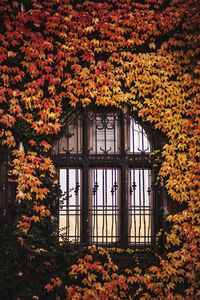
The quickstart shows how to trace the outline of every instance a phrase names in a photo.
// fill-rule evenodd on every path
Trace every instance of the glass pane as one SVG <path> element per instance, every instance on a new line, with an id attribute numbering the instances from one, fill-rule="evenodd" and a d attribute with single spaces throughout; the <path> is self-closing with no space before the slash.
<path id="1" fill-rule="evenodd" d="M 118 153 L 119 151 L 120 140 L 119 139 L 119 119 L 117 115 L 101 115 L 103 116 L 98 115 L 94 115 L 90 120 L 91 128 L 90 132 L 91 136 L 90 140 L 90 144 L 92 152 L 93 153 L 109 154 Z"/>
<path id="2" fill-rule="evenodd" d="M 65 238 L 67 241 L 80 243 L 80 212 L 81 208 L 80 199 L 80 169 L 70 169 L 64 168 L 59 170 L 59 176 L 60 184 L 63 195 L 60 202 L 59 213 L 59 222 L 60 236 Z"/>
<path id="3" fill-rule="evenodd" d="M 82 125 L 79 116 L 77 116 L 77 118 L 70 123 L 72 124 L 67 125 L 65 129 L 65 131 L 63 135 L 60 139 L 61 140 L 57 141 L 53 148 L 53 154 L 55 155 L 69 153 L 81 153 L 82 149 Z"/>
<path id="4" fill-rule="evenodd" d="M 91 171 L 92 175 L 92 186 L 90 192 L 91 197 L 90 216 L 91 229 L 90 230 L 90 242 L 97 244 L 109 244 L 118 242 L 119 212 L 119 171 L 115 169 L 94 169 Z"/>
<path id="5" fill-rule="evenodd" d="M 146 152 L 146 153 L 150 152 L 150 143 L 146 134 L 142 126 L 141 126 L 136 122 L 134 118 L 131 117 L 130 122 L 130 152 L 135 152 L 133 153 L 142 152 Z"/>
<path id="6" fill-rule="evenodd" d="M 129 174 L 130 188 L 129 214 L 129 244 L 150 244 L 152 237 L 152 215 L 153 211 L 152 202 L 151 177 L 151 170 L 145 169 L 137 169 L 133 170 L 130 170 Z"/>

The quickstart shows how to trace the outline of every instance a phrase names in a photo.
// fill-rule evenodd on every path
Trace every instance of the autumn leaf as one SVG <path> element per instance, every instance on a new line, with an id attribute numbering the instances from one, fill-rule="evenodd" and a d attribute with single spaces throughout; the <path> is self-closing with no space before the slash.
<path id="1" fill-rule="evenodd" d="M 46 284 L 44 288 L 47 292 L 51 292 L 53 289 L 53 285 L 49 283 L 47 285 Z"/>
<path id="2" fill-rule="evenodd" d="M 173 299 L 180 298 L 174 294 L 177 284 L 181 283 L 184 277 L 185 292 L 181 291 L 184 297 L 193 297 L 197 288 L 198 246 L 197 213 L 199 209 L 199 163 L 199 76 L 200 72 L 198 56 L 199 46 L 199 4 L 197 0 L 156 1 L 152 0 L 142 1 L 80 1 L 76 3 L 72 1 L 32 1 L 30 11 L 20 11 L 20 2 L 3 0 L 0 6 L 1 23 L 0 72 L 1 85 L 0 90 L 0 141 L 2 146 L 11 152 L 9 166 L 13 182 L 16 186 L 16 200 L 32 202 L 32 212 L 18 224 L 25 234 L 38 222 L 38 218 L 47 218 L 51 216 L 51 212 L 44 203 L 53 189 L 56 179 L 56 172 L 49 154 L 51 146 L 61 130 L 63 118 L 70 108 L 92 106 L 114 107 L 132 111 L 147 124 L 151 123 L 152 127 L 166 140 L 162 151 L 161 166 L 156 184 L 163 184 L 169 197 L 174 201 L 168 208 L 181 203 L 188 208 L 167 218 L 172 223 L 167 229 L 168 233 L 165 238 L 167 250 L 171 255 L 160 261 L 160 265 L 151 267 L 143 273 L 140 268 L 134 268 L 128 282 L 139 285 L 136 297 L 147 299 L 158 297 L 163 298 L 167 295 Z M 124 287 L 122 277 L 111 277 L 106 271 L 101 282 L 94 282 L 93 277 L 85 277 L 88 281 L 85 288 L 73 286 L 69 291 L 72 296 L 82 298 L 95 297 L 115 299 L 115 285 Z M 73 269 L 75 273 L 90 276 L 92 270 L 98 274 L 96 280 L 105 268 L 118 272 L 112 264 L 101 265 L 99 261 L 93 262 L 89 256 L 77 264 Z M 25 154 L 17 150 L 19 140 L 23 140 L 25 147 Z M 53 284 L 47 284 L 45 290 L 53 291 Z M 27 153 L 30 146 L 40 153 Z M 46 186 L 45 179 L 51 179 L 51 187 Z M 93 290 L 87 288 L 88 283 L 95 284 Z M 108 285 L 110 296 L 103 283 L 104 279 Z M 52 282 L 60 285 L 59 278 Z M 97 249 L 92 247 L 93 255 Z M 166 210 L 165 214 L 172 213 Z"/>

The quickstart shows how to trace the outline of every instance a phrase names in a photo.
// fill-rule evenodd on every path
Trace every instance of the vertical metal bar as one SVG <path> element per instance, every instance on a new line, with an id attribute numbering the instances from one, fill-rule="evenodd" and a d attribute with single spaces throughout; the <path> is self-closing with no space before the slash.
<path id="1" fill-rule="evenodd" d="M 107 173 L 107 169 L 105 169 L 105 222 L 106 238 L 106 245 L 108 242 L 108 190 L 107 192 L 108 186 L 108 181 L 107 183 L 108 178 Z"/>
<path id="2" fill-rule="evenodd" d="M 96 196 L 96 230 L 97 244 L 98 244 L 99 235 L 98 232 L 99 232 L 98 227 L 98 171 L 96 168 L 95 172 L 96 170 L 96 191 L 97 189 Z"/>
<path id="3" fill-rule="evenodd" d="M 136 181 L 135 169 L 133 169 L 129 171 L 130 173 L 130 193 L 131 191 L 130 200 L 130 210 L 131 220 L 131 224 L 129 225 L 132 231 L 134 227 L 134 233 L 132 237 L 131 238 L 132 241 L 131 241 L 133 244 L 133 238 L 134 240 L 134 244 L 136 244 L 137 234 L 137 219 L 138 209 L 136 203 L 136 190 L 137 186 Z"/>
<path id="4" fill-rule="evenodd" d="M 98 245 L 99 239 L 98 220 L 99 216 L 98 205 L 98 175 L 97 162 L 97 158 L 95 162 L 96 163 L 96 167 L 94 171 L 95 175 L 96 173 L 95 183 L 94 181 L 96 193 L 95 196 L 95 200 L 96 200 L 94 208 L 94 212 L 96 216 L 95 215 L 94 223 L 96 223 L 96 229 L 93 234 L 93 239 L 96 238 L 96 241 Z M 92 133 L 94 131 L 95 136 L 93 137 L 95 140 L 95 155 L 97 155 L 98 149 L 98 143 L 97 136 L 98 138 L 97 123 L 97 115 L 95 110 L 95 114 L 92 126 Z M 94 129 L 93 126 L 94 128 L 95 126 L 95 130 Z"/>
<path id="5" fill-rule="evenodd" d="M 134 236 L 135 240 L 135 245 L 136 243 L 136 234 L 137 230 L 136 232 L 137 228 L 136 215 L 137 208 L 136 207 L 136 189 L 137 187 L 136 182 L 135 169 L 133 169 L 133 176 L 134 174 L 133 179 L 133 193 L 134 199 L 133 197 L 134 201 L 133 199 L 134 213 L 134 224 L 135 232 Z"/>
<path id="6" fill-rule="evenodd" d="M 69 195 L 70 197 L 69 192 L 69 170 L 67 167 L 66 172 L 66 237 L 68 242 L 69 240 L 69 224 L 70 226 L 69 221 Z"/>
<path id="7" fill-rule="evenodd" d="M 112 244 L 114 242 L 118 242 L 119 228 L 119 224 L 120 224 L 119 220 L 120 216 L 118 213 L 119 209 L 118 196 L 117 186 L 118 188 L 117 182 L 118 178 L 117 177 L 117 171 L 118 173 L 116 162 L 113 166 L 112 173 L 112 207 L 111 211 L 112 215 L 112 223 L 111 240 Z M 113 126 L 114 132 L 113 131 L 114 137 L 114 142 L 113 140 L 114 146 L 114 151 L 111 151 L 115 154 L 119 153 L 117 147 L 119 146 L 118 144 L 119 126 L 118 121 L 119 123 L 119 119 L 117 114 L 114 114 L 113 117 L 113 122 L 114 122 Z"/>
<path id="8" fill-rule="evenodd" d="M 98 245 L 98 171 L 97 169 L 93 169 L 92 171 L 93 183 L 93 187 L 92 191 L 93 195 L 92 206 L 92 232 L 91 234 L 93 242 L 96 242 Z"/>
<path id="9" fill-rule="evenodd" d="M 141 241 L 141 203 L 142 205 L 141 200 L 141 169 L 139 169 L 139 231 L 138 242 L 140 245 Z"/>
<path id="10" fill-rule="evenodd" d="M 60 219 L 61 215 L 60 202 L 61 198 L 59 198 L 59 200 L 56 206 L 56 214 L 58 218 L 58 222 L 56 228 L 58 233 L 57 235 L 59 241 L 60 233 Z M 58 179 L 59 185 L 60 183 L 60 167 L 58 166 L 57 165 Z"/>
<path id="11" fill-rule="evenodd" d="M 103 206 L 102 208 L 103 212 L 102 210 L 103 214 L 102 229 L 102 243 L 104 243 L 104 223 L 105 219 L 104 221 L 105 213 L 105 182 L 104 169 L 102 169 L 102 183 L 103 187 L 102 185 L 103 195 Z"/>
<path id="12" fill-rule="evenodd" d="M 107 130 L 106 125 L 107 127 L 106 121 L 103 128 L 104 132 L 104 143 L 105 147 L 104 150 L 107 151 L 107 138 L 106 140 L 107 134 Z M 106 116 L 105 117 L 106 119 Z"/>
<path id="13" fill-rule="evenodd" d="M 93 238 L 95 234 L 96 222 L 96 216 L 95 218 L 96 212 L 96 196 L 95 183 L 96 179 L 95 172 L 97 170 L 92 170 L 92 187 L 93 185 L 92 190 L 92 205 L 91 209 L 92 215 L 92 224 L 91 235 Z"/>
<path id="14" fill-rule="evenodd" d="M 155 247 L 156 239 L 155 241 L 156 231 L 158 228 L 162 228 L 164 226 L 163 221 L 163 213 L 164 215 L 163 205 L 166 205 L 168 200 L 167 199 L 167 195 L 166 190 L 162 189 L 163 190 L 158 189 L 158 187 L 154 184 L 152 184 L 152 191 L 153 195 L 152 200 L 152 224 L 151 237 L 152 243 Z M 154 170 L 152 178 L 154 182 L 157 175 L 157 170 Z M 164 243 L 160 246 L 164 247 Z"/>
<path id="15" fill-rule="evenodd" d="M 144 244 L 146 244 L 146 219 L 145 221 L 146 217 L 145 202 L 145 196 L 146 188 L 145 175 L 145 171 L 143 166 L 142 173 L 142 180 L 143 196 L 143 217 L 144 233 Z"/>
<path id="16" fill-rule="evenodd" d="M 119 184 L 119 179 L 118 172 L 119 171 L 115 170 L 115 228 L 117 236 L 117 243 L 119 240 L 119 226 L 120 222 L 119 217 L 120 217 L 119 212 L 119 204 L 118 189 L 117 191 Z"/>
<path id="17" fill-rule="evenodd" d="M 88 193 L 89 185 L 88 179 L 89 177 L 89 171 L 88 158 L 89 154 L 88 147 L 88 117 L 87 112 L 88 111 L 84 110 L 83 115 L 83 156 L 84 158 L 82 174 L 82 183 L 83 181 L 82 190 L 82 200 L 83 198 L 82 205 L 82 241 L 81 241 L 83 245 L 88 245 L 89 243 L 89 191 Z M 91 208 L 91 203 L 90 206 Z"/>
<path id="18" fill-rule="evenodd" d="M 117 141 L 116 136 L 116 129 L 119 127 L 116 126 L 117 120 L 116 121 L 116 116 L 115 115 L 113 116 L 114 122 L 114 154 L 116 154 L 116 145 Z"/>
<path id="19" fill-rule="evenodd" d="M 124 123 L 125 119 L 122 111 L 120 115 L 121 135 L 121 224 L 120 228 L 121 244 L 122 247 L 127 247 L 128 245 L 128 224 L 127 211 L 128 213 L 127 206 L 127 174 L 126 157 L 125 140 L 124 131 L 125 133 L 124 127 Z"/>
<path id="20" fill-rule="evenodd" d="M 148 170 L 148 209 L 149 215 L 148 230 L 148 243 L 152 242 L 151 241 L 151 230 L 150 232 L 151 228 L 152 212 L 151 207 L 152 203 L 151 205 L 151 170 Z M 149 182 L 149 177 L 150 179 L 150 185 Z"/>
<path id="21" fill-rule="evenodd" d="M 113 242 L 114 224 L 114 219 L 115 215 L 114 212 L 116 210 L 114 200 L 115 191 L 114 190 L 114 173 L 113 175 L 114 170 L 112 168 L 112 186 L 111 190 L 112 206 L 112 216 L 111 220 L 112 218 L 111 227 L 111 242 Z M 113 210 L 114 207 L 114 211 Z"/>
<path id="22" fill-rule="evenodd" d="M 79 192 L 80 186 L 79 179 L 80 173 L 79 169 L 76 169 L 75 172 L 75 242 L 78 242 L 80 235 L 80 201 Z"/>
<path id="23" fill-rule="evenodd" d="M 130 199 L 129 197 L 128 210 L 128 242 L 132 242 L 132 237 L 131 232 L 132 234 L 132 229 L 133 223 L 132 225 L 132 220 L 133 212 L 132 214 L 133 206 L 133 197 L 132 180 L 132 170 L 129 170 L 129 185 L 130 183 L 129 195 Z"/>

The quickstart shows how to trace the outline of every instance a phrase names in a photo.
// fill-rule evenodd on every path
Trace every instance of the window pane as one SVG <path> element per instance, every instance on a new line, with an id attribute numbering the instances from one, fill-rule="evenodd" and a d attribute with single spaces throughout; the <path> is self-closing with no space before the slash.
<path id="1" fill-rule="evenodd" d="M 90 141 L 90 145 L 92 149 L 92 153 L 111 154 L 120 152 L 119 151 L 119 147 L 120 143 L 119 138 L 119 120 L 118 115 L 101 115 L 103 116 L 97 115 L 93 115 L 95 116 L 90 117 L 90 134 L 91 136 Z"/>
<path id="2" fill-rule="evenodd" d="M 53 148 L 53 154 L 55 155 L 67 153 L 81 153 L 82 149 L 82 128 L 81 121 L 79 116 L 77 116 L 77 118 L 70 123 L 70 124 L 65 127 L 65 131 L 62 137 L 61 137 L 59 141 L 57 141 Z"/>
<path id="3" fill-rule="evenodd" d="M 129 244 L 150 244 L 152 237 L 152 202 L 151 179 L 151 170 L 145 169 L 137 169 L 129 171 L 130 183 L 130 190 L 129 213 Z"/>
<path id="4" fill-rule="evenodd" d="M 136 122 L 134 118 L 131 117 L 130 122 L 130 152 L 135 152 L 133 153 L 142 152 L 150 152 L 150 143 L 146 134 L 142 126 L 141 126 Z"/>
<path id="5" fill-rule="evenodd" d="M 64 168 L 59 170 L 59 174 L 60 184 L 63 195 L 60 202 L 59 213 L 59 223 L 60 235 L 64 237 L 67 241 L 72 242 L 80 242 L 80 212 L 81 208 L 80 199 L 80 169 L 70 169 Z"/>
<path id="6" fill-rule="evenodd" d="M 91 169 L 92 181 L 92 186 L 90 192 L 91 197 L 90 216 L 90 222 L 91 226 L 90 231 L 90 242 L 97 244 L 105 244 L 116 243 L 118 240 L 119 214 L 119 171 L 115 169 Z"/>

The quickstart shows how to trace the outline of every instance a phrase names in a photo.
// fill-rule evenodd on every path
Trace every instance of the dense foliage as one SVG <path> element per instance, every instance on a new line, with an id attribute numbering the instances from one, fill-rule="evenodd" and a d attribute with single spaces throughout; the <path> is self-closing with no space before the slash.
<path id="1" fill-rule="evenodd" d="M 139 269 L 130 270 L 131 275 L 112 275 L 110 285 L 115 290 L 121 288 L 121 292 L 127 293 L 130 284 L 137 283 L 130 291 L 141 299 L 190 299 L 199 296 L 199 211 L 200 202 L 198 193 L 199 183 L 198 176 L 199 166 L 198 162 L 199 152 L 198 144 L 199 126 L 199 45 L 199 0 L 146 0 L 142 1 L 122 0 L 92 1 L 54 0 L 45 1 L 35 0 L 14 1 L 2 0 L 0 6 L 0 74 L 0 137 L 2 146 L 10 151 L 10 174 L 17 186 L 17 216 L 16 233 L 21 256 L 27 248 L 35 253 L 42 249 L 48 253 L 55 243 L 54 228 L 55 224 L 54 211 L 59 193 L 54 166 L 50 158 L 51 145 L 61 128 L 67 112 L 70 108 L 83 107 L 93 104 L 100 106 L 113 106 L 122 109 L 127 105 L 145 120 L 152 123 L 155 127 L 167 135 L 168 141 L 162 153 L 163 161 L 158 178 L 166 187 L 169 195 L 173 201 L 186 204 L 186 208 L 180 213 L 168 216 L 167 220 L 171 223 L 171 228 L 166 237 L 166 251 L 160 259 L 159 266 L 150 268 L 144 272 Z M 101 275 L 88 276 L 89 288 L 93 286 L 93 296 L 87 297 L 88 289 L 84 297 L 84 281 L 76 290 L 77 282 L 67 288 L 68 298 L 77 299 L 115 299 L 105 293 L 105 297 L 99 296 L 100 290 L 106 286 L 100 278 L 104 272 L 97 263 L 95 271 Z M 39 296 L 43 299 L 55 299 L 56 296 L 44 296 L 41 291 L 32 285 L 32 290 L 23 296 L 18 289 L 14 296 L 23 299 L 35 299 Z M 51 293 L 54 287 L 59 288 L 62 283 L 55 273 L 55 266 L 45 288 Z M 93 261 L 90 255 L 71 269 L 79 274 L 79 264 Z M 51 240 L 48 244 L 40 236 L 46 232 Z M 95 269 L 95 261 L 86 267 Z M 23 142 L 23 148 L 19 149 L 19 142 Z M 77 292 L 82 296 L 72 296 Z M 12 247 L 16 252 L 19 247 Z M 183 288 L 178 289 L 181 283 Z"/>

